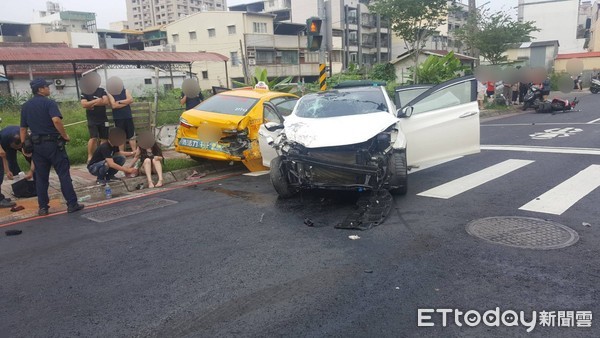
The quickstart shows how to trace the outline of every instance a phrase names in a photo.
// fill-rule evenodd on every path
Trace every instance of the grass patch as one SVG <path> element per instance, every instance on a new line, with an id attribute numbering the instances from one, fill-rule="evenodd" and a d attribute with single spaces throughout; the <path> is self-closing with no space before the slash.
<path id="1" fill-rule="evenodd" d="M 83 164 L 87 161 L 87 143 L 89 139 L 89 134 L 86 123 L 81 123 L 73 125 L 68 125 L 78 122 L 87 120 L 85 110 L 81 107 L 79 102 L 72 101 L 70 102 L 58 102 L 59 108 L 63 116 L 63 122 L 66 126 L 66 130 L 69 135 L 71 140 L 67 146 L 67 153 L 72 165 Z M 181 90 L 175 89 L 159 96 L 158 105 L 157 126 L 168 124 L 177 124 L 180 116 L 183 111 L 179 102 L 181 93 Z M 28 98 L 26 97 L 16 99 L 0 101 L 0 116 L 2 116 L 2 122 L 0 126 L 16 125 L 20 125 L 20 105 Z M 147 94 L 142 97 L 135 98 L 139 102 L 154 102 L 154 95 Z M 29 165 L 21 155 L 18 160 L 20 166 L 23 171 L 29 170 Z"/>
<path id="2" fill-rule="evenodd" d="M 166 159 L 165 158 L 163 171 L 167 172 L 176 170 L 185 169 L 197 166 L 200 164 L 196 161 L 191 159 L 179 158 L 175 158 L 173 159 Z"/>

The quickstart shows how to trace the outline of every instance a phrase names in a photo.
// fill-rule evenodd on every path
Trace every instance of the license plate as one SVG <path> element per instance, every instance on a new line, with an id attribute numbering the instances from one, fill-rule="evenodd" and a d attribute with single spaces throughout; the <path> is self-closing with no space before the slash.
<path id="1" fill-rule="evenodd" d="M 182 138 L 179 141 L 179 145 L 181 146 L 193 148 L 204 149 L 218 151 L 224 152 L 224 146 L 218 143 L 214 142 L 205 142 L 198 140 L 194 139 Z"/>

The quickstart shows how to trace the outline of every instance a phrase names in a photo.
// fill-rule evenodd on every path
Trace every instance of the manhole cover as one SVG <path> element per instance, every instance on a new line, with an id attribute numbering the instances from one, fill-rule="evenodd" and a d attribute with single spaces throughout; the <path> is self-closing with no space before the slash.
<path id="1" fill-rule="evenodd" d="M 466 229 L 469 234 L 493 243 L 522 248 L 544 250 L 561 248 L 572 245 L 578 241 L 579 237 L 575 231 L 563 225 L 556 223 L 540 219 L 521 217 L 491 217 L 473 221 L 467 224 Z"/>
<path id="2" fill-rule="evenodd" d="M 103 209 L 82 215 L 83 217 L 96 222 L 106 222 L 130 216 L 171 205 L 179 203 L 176 201 L 159 198 L 149 199 L 140 201 L 136 201 L 127 205 L 122 205 L 110 208 Z"/>

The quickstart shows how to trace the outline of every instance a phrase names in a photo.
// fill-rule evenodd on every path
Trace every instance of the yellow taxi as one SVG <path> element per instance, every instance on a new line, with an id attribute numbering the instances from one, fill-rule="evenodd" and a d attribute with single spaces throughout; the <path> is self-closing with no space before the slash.
<path id="1" fill-rule="evenodd" d="M 251 171 L 269 170 L 263 164 L 258 142 L 260 126 L 268 122 L 282 123 L 285 117 L 291 114 L 299 98 L 293 94 L 270 91 L 264 83 L 259 83 L 256 87 L 237 89 L 219 93 L 204 101 L 193 109 L 184 112 L 181 116 L 175 144 L 175 151 L 189 155 L 195 159 L 205 159 L 229 161 L 241 161 Z"/>

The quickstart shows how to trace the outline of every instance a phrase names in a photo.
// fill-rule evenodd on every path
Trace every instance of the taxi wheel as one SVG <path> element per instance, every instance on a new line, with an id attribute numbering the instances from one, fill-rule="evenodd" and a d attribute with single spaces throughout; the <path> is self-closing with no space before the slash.
<path id="1" fill-rule="evenodd" d="M 270 178 L 274 188 L 278 194 L 282 198 L 291 198 L 296 194 L 297 190 L 292 187 L 289 183 L 287 176 L 283 171 L 283 163 L 281 157 L 277 157 L 271 160 L 270 167 Z"/>
<path id="2" fill-rule="evenodd" d="M 390 193 L 397 195 L 406 195 L 408 186 L 408 171 L 407 166 L 406 151 L 394 151 L 391 155 L 389 161 L 389 168 L 390 172 L 389 185 L 395 188 L 390 189 Z"/>

